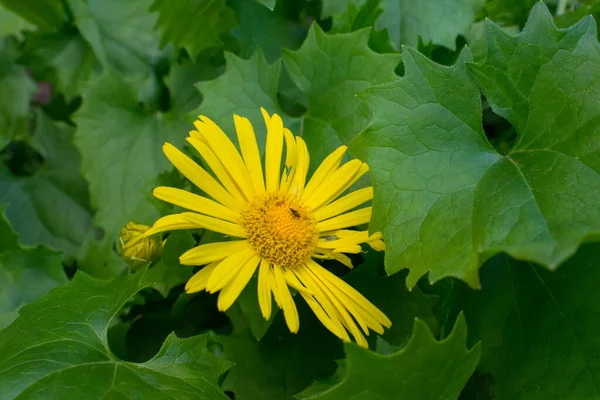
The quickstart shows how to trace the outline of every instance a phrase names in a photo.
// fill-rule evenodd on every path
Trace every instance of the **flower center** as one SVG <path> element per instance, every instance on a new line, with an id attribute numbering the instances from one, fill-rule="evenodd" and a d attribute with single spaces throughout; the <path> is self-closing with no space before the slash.
<path id="1" fill-rule="evenodd" d="M 319 234 L 316 228 L 316 222 L 309 209 L 301 206 L 295 196 L 278 193 L 268 193 L 253 200 L 249 203 L 249 208 L 241 214 L 241 225 L 245 229 L 249 243 L 259 256 L 276 265 L 288 267 L 297 267 L 306 262 L 312 255 L 316 245 Z"/>

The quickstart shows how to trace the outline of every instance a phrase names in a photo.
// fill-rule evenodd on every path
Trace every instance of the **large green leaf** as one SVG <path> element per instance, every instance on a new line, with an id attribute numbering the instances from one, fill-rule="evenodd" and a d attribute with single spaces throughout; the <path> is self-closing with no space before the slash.
<path id="1" fill-rule="evenodd" d="M 15 60 L 17 56 L 9 42 L 4 39 L 0 39 L 0 86 L 2 89 L 0 92 L 0 150 L 3 149 L 10 139 L 19 136 L 24 136 L 27 128 L 26 124 L 29 113 L 29 105 L 32 95 L 36 92 L 37 88 L 34 82 L 28 77 L 24 67 L 16 64 Z"/>
<path id="2" fill-rule="evenodd" d="M 144 272 L 129 276 L 123 275 L 111 281 L 96 280 L 83 273 L 78 273 L 70 284 L 57 289 L 21 310 L 20 316 L 12 325 L 0 332 L 0 391 L 5 399 L 33 399 L 47 396 L 50 387 L 54 398 L 86 398 L 119 397 L 213 399 L 227 399 L 217 385 L 217 378 L 229 367 L 226 362 L 211 354 L 206 348 L 206 336 L 198 336 L 186 339 L 178 339 L 173 334 L 169 336 L 156 356 L 148 362 L 137 364 L 117 359 L 108 348 L 107 331 L 109 324 L 123 305 L 142 288 L 148 284 L 144 279 Z"/>
<path id="3" fill-rule="evenodd" d="M 353 344 L 345 344 L 346 358 L 342 370 L 338 372 L 339 382 L 331 384 L 321 383 L 315 385 L 299 395 L 298 398 L 315 400 L 378 399 L 428 399 L 445 400 L 456 399 L 477 365 L 480 354 L 479 343 L 469 350 L 466 346 L 467 328 L 464 317 L 460 316 L 451 334 L 443 341 L 437 341 L 422 320 L 415 319 L 412 336 L 406 346 L 397 352 L 386 355 L 381 355 Z"/>
<path id="4" fill-rule="evenodd" d="M 154 29 L 158 17 L 149 11 L 152 0 L 125 1 L 117 0 L 66 0 L 71 8 L 76 26 L 83 37 L 89 44 L 97 58 L 103 66 L 123 75 L 146 75 L 151 73 L 152 67 L 158 64 L 166 56 L 165 51 L 159 50 L 159 34 Z"/>
<path id="5" fill-rule="evenodd" d="M 11 35 L 19 35 L 24 30 L 31 30 L 35 28 L 33 25 L 19 15 L 12 11 L 7 9 L 2 6 L 2 2 L 0 2 L 0 37 Z"/>
<path id="6" fill-rule="evenodd" d="M 497 252 L 506 252 L 518 258 L 532 260 L 553 268 L 574 253 L 581 242 L 600 233 L 600 176 L 598 119 L 600 94 L 600 59 L 593 21 L 588 19 L 568 30 L 558 32 L 543 4 L 535 7 L 525 32 L 513 38 L 489 22 L 488 62 L 473 68 L 495 110 L 511 121 L 519 133 L 518 144 L 505 157 L 496 152 L 486 139 L 481 124 L 481 105 L 479 91 L 469 75 L 466 64 L 470 57 L 466 50 L 454 67 L 441 67 L 412 50 L 405 51 L 406 77 L 398 82 L 368 92 L 365 99 L 375 110 L 374 122 L 356 141 L 354 148 L 370 164 L 375 184 L 373 228 L 382 231 L 387 242 L 386 266 L 390 274 L 408 266 L 410 270 L 408 282 L 411 287 L 428 270 L 431 282 L 448 275 L 459 277 L 475 287 L 479 285 L 477 271 L 481 263 Z"/>
<path id="7" fill-rule="evenodd" d="M 600 296 L 596 284 L 600 278 L 600 244 L 584 244 L 577 253 L 556 271 L 551 272 L 527 262 L 518 262 L 504 255 L 497 256 L 482 268 L 482 291 L 474 291 L 462 285 L 455 285 L 443 302 L 448 321 L 460 310 L 464 310 L 472 339 L 482 341 L 481 371 L 493 374 L 495 398 L 499 400 L 558 400 L 595 399 L 600 397 L 598 386 L 600 375 L 600 340 L 596 334 L 600 313 Z"/>
<path id="8" fill-rule="evenodd" d="M 129 221 L 134 221 L 151 224 L 159 215 L 152 202 L 151 192 L 155 179 L 162 173 L 172 168 L 162 153 L 161 146 L 167 141 L 180 145 L 190 127 L 182 121 L 176 110 L 165 113 L 146 109 L 139 99 L 138 87 L 134 83 L 125 81 L 113 73 L 105 72 L 101 77 L 89 85 L 83 96 L 83 104 L 74 117 L 77 127 L 75 142 L 82 155 L 82 170 L 90 185 L 92 205 L 97 209 L 95 223 L 105 230 L 107 236 L 114 241 L 123 226 Z"/>
<path id="9" fill-rule="evenodd" d="M 0 329 L 5 328 L 17 317 L 19 309 L 24 305 L 42 296 L 52 289 L 67 282 L 67 278 L 64 273 L 60 254 L 43 247 L 25 248 L 19 244 L 17 235 L 13 232 L 10 225 L 4 216 L 4 208 L 0 206 Z"/>
<path id="10" fill-rule="evenodd" d="M 366 125 L 371 115 L 370 109 L 356 97 L 357 93 L 376 85 L 390 82 L 397 78 L 393 71 L 400 61 L 400 56 L 392 54 L 380 55 L 369 49 L 367 45 L 370 30 L 366 29 L 346 34 L 326 35 L 317 24 L 313 24 L 303 45 L 298 51 L 284 50 L 283 58 L 293 80 L 298 87 L 308 95 L 310 103 L 308 110 L 303 119 L 302 135 L 307 144 L 311 158 L 312 170 L 330 153 L 342 144 L 348 144 Z"/>
<path id="11" fill-rule="evenodd" d="M 381 0 L 380 6 L 383 11 L 374 24 L 376 29 L 387 29 L 392 43 L 397 50 L 402 45 L 417 46 L 420 36 L 425 43 L 429 42 L 454 50 L 456 37 L 460 35 L 466 36 L 479 10 L 483 5 L 483 0 L 448 0 L 441 2 L 437 0 L 423 0 L 419 1 L 401 0 Z M 344 14 L 347 7 L 357 8 L 366 2 L 365 0 L 324 0 L 323 16 L 338 16 Z"/>
<path id="12" fill-rule="evenodd" d="M 235 24 L 235 18 L 231 9 L 226 5 L 225 0 L 193 0 L 173 2 L 168 0 L 154 0 L 151 7 L 151 11 L 156 11 L 159 15 L 155 26 L 162 31 L 161 47 L 171 42 L 175 46 L 185 48 L 193 60 L 204 50 L 221 46 L 223 43 L 221 39 Z"/>
<path id="13" fill-rule="evenodd" d="M 63 251 L 66 257 L 71 258 L 76 256 L 88 231 L 91 227 L 91 214 L 89 210 L 89 199 L 87 182 L 80 175 L 81 158 L 71 141 L 73 136 L 73 128 L 65 123 L 55 122 L 39 110 L 35 114 L 35 130 L 29 142 L 32 146 L 44 159 L 43 167 L 31 176 L 16 176 L 6 167 L 0 165 L 0 204 L 9 203 L 6 213 L 22 243 L 29 245 L 41 244 Z"/>

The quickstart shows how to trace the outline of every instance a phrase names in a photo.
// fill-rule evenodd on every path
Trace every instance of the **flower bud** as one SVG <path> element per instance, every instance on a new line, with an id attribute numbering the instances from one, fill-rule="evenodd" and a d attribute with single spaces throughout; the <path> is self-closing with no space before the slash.
<path id="1" fill-rule="evenodd" d="M 133 222 L 128 222 L 121 232 L 119 239 L 119 252 L 124 260 L 133 268 L 138 268 L 155 261 L 161 257 L 164 244 L 157 236 L 144 237 L 144 233 L 151 227 L 141 224 L 137 224 Z"/>

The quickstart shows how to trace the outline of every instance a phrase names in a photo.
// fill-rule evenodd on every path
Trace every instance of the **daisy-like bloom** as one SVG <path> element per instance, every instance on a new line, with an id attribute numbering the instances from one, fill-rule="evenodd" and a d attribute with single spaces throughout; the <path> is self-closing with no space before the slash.
<path id="1" fill-rule="evenodd" d="M 378 250 L 384 250 L 380 232 L 370 236 L 367 232 L 348 229 L 370 222 L 371 207 L 357 208 L 372 199 L 372 186 L 339 197 L 369 169 L 366 164 L 356 159 L 339 166 L 347 149 L 345 145 L 330 153 L 308 181 L 309 154 L 305 142 L 285 128 L 278 114 L 270 115 L 261 108 L 267 129 L 264 170 L 254 131 L 249 119 L 233 115 L 241 153 L 222 130 L 210 119 L 200 116 L 187 140 L 198 152 L 211 170 L 212 175 L 168 142 L 164 145 L 163 151 L 172 164 L 208 197 L 201 196 L 176 188 L 156 187 L 154 197 L 191 211 L 167 216 L 158 220 L 146 235 L 170 230 L 204 228 L 240 239 L 197 246 L 182 255 L 179 261 L 185 265 L 206 265 L 186 283 L 186 292 L 191 293 L 205 290 L 211 293 L 219 292 L 218 307 L 223 312 L 230 307 L 258 269 L 258 300 L 263 317 L 268 320 L 272 311 L 272 296 L 283 312 L 289 330 L 295 334 L 299 328 L 299 316 L 289 288 L 296 289 L 324 326 L 344 341 L 350 341 L 349 332 L 360 346 L 368 347 L 364 334 L 369 335 L 369 329 L 381 334 L 392 323 L 381 311 L 347 283 L 318 264 L 314 259 L 335 259 L 352 269 L 351 260 L 343 253 L 360 253 L 363 242 Z M 285 144 L 285 161 L 282 167 Z"/>
<path id="2" fill-rule="evenodd" d="M 145 234 L 150 228 L 149 226 L 132 222 L 128 222 L 121 232 L 119 238 L 119 252 L 124 260 L 133 268 L 140 267 L 158 259 L 161 255 L 164 243 L 154 236 L 145 236 Z"/>

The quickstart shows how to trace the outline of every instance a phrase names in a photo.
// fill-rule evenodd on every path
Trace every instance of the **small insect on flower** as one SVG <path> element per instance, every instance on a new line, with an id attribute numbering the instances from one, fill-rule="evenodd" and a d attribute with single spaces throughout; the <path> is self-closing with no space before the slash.
<path id="1" fill-rule="evenodd" d="M 308 180 L 309 154 L 304 139 L 292 134 L 277 114 L 270 115 L 261 109 L 267 130 L 264 166 L 252 124 L 247 118 L 234 115 L 239 150 L 224 132 L 210 119 L 200 116 L 186 141 L 201 155 L 213 174 L 207 171 L 171 144 L 163 145 L 164 154 L 180 172 L 207 195 L 202 196 L 172 187 L 156 187 L 153 194 L 160 199 L 190 211 L 162 217 L 143 236 L 148 237 L 160 232 L 179 229 L 209 229 L 239 239 L 199 245 L 180 256 L 180 264 L 203 266 L 187 283 L 185 288 L 188 293 L 203 291 L 219 294 L 217 305 L 220 311 L 228 310 L 254 275 L 258 275 L 258 301 L 263 317 L 269 319 L 272 312 L 272 298 L 282 310 L 289 330 L 295 334 L 299 328 L 299 316 L 289 287 L 295 289 L 326 328 L 343 340 L 350 341 L 350 334 L 359 345 L 367 347 L 366 335 L 372 330 L 381 334 L 391 323 L 387 316 L 343 280 L 317 263 L 315 259 L 335 259 L 352 269 L 351 259 L 343 253 L 355 254 L 362 251 L 361 244 L 366 244 L 377 250 L 385 249 L 380 232 L 371 235 L 365 230 L 359 231 L 351 228 L 368 223 L 371 217 L 371 207 L 361 207 L 373 198 L 373 188 L 369 187 L 345 194 L 348 189 L 368 171 L 368 166 L 357 159 L 340 165 L 347 148 L 343 145 L 328 156 Z"/>
<path id="2" fill-rule="evenodd" d="M 164 244 L 157 236 L 143 236 L 151 228 L 145 225 L 132 222 L 128 222 L 122 230 L 120 234 L 118 246 L 119 252 L 122 258 L 134 269 L 141 267 L 157 260 L 161 257 Z"/>

